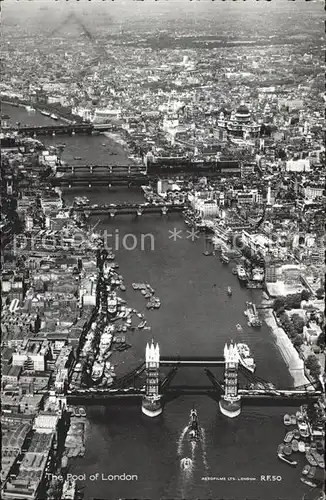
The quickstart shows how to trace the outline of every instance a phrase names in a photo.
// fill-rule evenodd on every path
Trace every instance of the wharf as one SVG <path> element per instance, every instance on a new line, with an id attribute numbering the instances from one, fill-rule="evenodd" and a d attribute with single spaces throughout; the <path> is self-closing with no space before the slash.
<path id="1" fill-rule="evenodd" d="M 295 387 L 309 384 L 310 382 L 305 375 L 304 370 L 304 362 L 300 357 L 297 351 L 283 329 L 278 326 L 275 319 L 272 309 L 264 309 L 264 318 L 266 323 L 272 330 L 273 334 L 276 338 L 276 343 L 279 349 L 281 354 L 289 369 L 289 371 L 294 381 L 294 385 Z"/>
<path id="2" fill-rule="evenodd" d="M 86 424 L 86 420 L 82 417 L 72 417 L 71 420 L 65 443 L 65 454 L 68 459 L 79 456 L 83 456 L 85 452 L 85 448 L 84 444 L 85 442 Z"/>

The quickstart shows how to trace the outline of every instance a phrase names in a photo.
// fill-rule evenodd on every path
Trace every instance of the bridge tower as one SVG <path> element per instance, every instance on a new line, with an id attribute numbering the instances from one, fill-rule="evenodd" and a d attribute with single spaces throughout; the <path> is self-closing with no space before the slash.
<path id="1" fill-rule="evenodd" d="M 238 374 L 239 354 L 236 344 L 235 346 L 232 341 L 229 347 L 226 343 L 224 348 L 225 370 L 225 385 L 224 394 L 219 402 L 219 406 L 222 414 L 231 418 L 239 416 L 241 411 L 241 397 L 238 393 Z"/>
<path id="2" fill-rule="evenodd" d="M 146 393 L 142 400 L 142 411 L 146 416 L 153 417 L 160 415 L 162 413 L 161 398 L 159 394 L 159 376 L 160 354 L 158 342 L 155 347 L 154 344 L 153 339 L 151 345 L 146 344 L 145 358 L 146 364 Z"/>

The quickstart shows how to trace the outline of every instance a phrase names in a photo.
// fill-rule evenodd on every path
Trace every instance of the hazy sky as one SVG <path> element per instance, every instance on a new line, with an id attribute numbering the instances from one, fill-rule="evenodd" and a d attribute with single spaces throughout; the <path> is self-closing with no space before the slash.
<path id="1" fill-rule="evenodd" d="M 166 28 L 165 23 L 179 20 L 188 23 L 216 23 L 217 27 L 223 25 L 224 20 L 227 20 L 231 30 L 236 31 L 242 23 L 250 28 L 251 18 L 257 23 L 257 18 L 268 29 L 272 24 L 274 28 L 282 26 L 285 31 L 294 25 L 300 34 L 300 27 L 306 23 L 307 16 L 316 19 L 319 15 L 321 30 L 324 11 L 324 0 L 314 0 L 310 2 L 303 0 L 273 0 L 269 2 L 265 0 L 224 0 L 157 0 L 146 0 L 142 1 L 132 0 L 68 0 L 6 0 L 2 3 L 2 24 L 5 29 L 18 24 L 21 28 L 39 31 L 49 29 L 64 20 L 68 14 L 74 12 L 90 27 L 98 24 L 102 26 L 109 25 L 113 23 L 143 23 L 145 29 L 152 26 Z"/>

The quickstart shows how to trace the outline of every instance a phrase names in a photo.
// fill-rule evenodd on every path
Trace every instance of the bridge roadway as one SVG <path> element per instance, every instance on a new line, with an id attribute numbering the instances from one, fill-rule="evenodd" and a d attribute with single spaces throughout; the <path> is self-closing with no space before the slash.
<path id="1" fill-rule="evenodd" d="M 224 366 L 225 362 L 224 357 L 215 357 L 217 356 L 207 357 L 203 358 L 198 356 L 189 356 L 185 357 L 177 356 L 166 356 L 160 358 L 160 366 L 193 366 L 191 367 L 198 366 Z"/>
<path id="2" fill-rule="evenodd" d="M 4 127 L 1 129 L 5 132 L 16 131 L 23 135 L 54 135 L 58 134 L 63 135 L 71 135 L 85 133 L 90 134 L 94 131 L 107 131 L 112 129 L 112 126 L 109 124 L 102 124 L 80 123 L 69 123 L 61 124 L 57 124 L 38 126 L 37 125 L 25 126 L 16 126 Z"/>
<path id="3" fill-rule="evenodd" d="M 60 177 L 51 177 L 49 180 L 53 186 L 58 186 L 71 188 L 76 186 L 80 187 L 85 186 L 91 187 L 96 186 L 106 187 L 117 186 L 129 186 L 127 187 L 136 186 L 149 185 L 149 178 L 143 174 L 126 174 L 120 175 L 107 173 L 109 174 L 97 176 L 92 175 L 82 176 L 75 175 Z"/>
<path id="4" fill-rule="evenodd" d="M 116 204 L 97 206 L 76 206 L 72 208 L 72 212 L 83 212 L 86 214 L 90 213 L 93 215 L 105 214 L 109 213 L 113 215 L 120 214 L 131 214 L 136 213 L 140 215 L 145 212 L 146 213 L 165 213 L 182 212 L 185 207 L 183 204 L 168 204 L 170 203 L 162 204 L 130 204 L 126 203 L 117 205 Z"/>
<path id="5" fill-rule="evenodd" d="M 84 171 L 92 173 L 97 170 L 105 170 L 109 173 L 131 174 L 133 173 L 146 175 L 147 171 L 146 166 L 140 164 L 118 165 L 120 164 L 102 165 L 92 164 L 82 165 L 78 165 L 72 164 L 70 165 L 58 165 L 56 168 L 56 172 L 61 174 L 66 173 L 72 174 L 77 173 Z"/>
<path id="6" fill-rule="evenodd" d="M 271 391 L 238 389 L 241 396 L 241 401 L 243 406 L 280 406 L 297 407 L 308 400 L 317 400 L 322 395 L 322 391 L 312 391 L 307 393 L 306 391 L 284 390 Z M 126 402 L 131 403 L 139 402 L 145 393 L 145 387 L 138 389 L 132 387 L 122 389 L 81 390 L 73 391 L 69 390 L 66 395 L 68 405 L 82 404 L 87 405 L 94 405 L 102 403 Z M 206 395 L 218 400 L 221 396 L 222 392 L 213 386 L 198 386 L 177 385 L 171 386 L 164 390 L 162 397 L 164 402 L 179 396 L 199 396 Z"/>

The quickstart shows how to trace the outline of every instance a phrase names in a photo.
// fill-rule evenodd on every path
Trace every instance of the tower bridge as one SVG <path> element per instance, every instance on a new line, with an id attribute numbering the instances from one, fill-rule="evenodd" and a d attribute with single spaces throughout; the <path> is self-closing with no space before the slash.
<path id="1" fill-rule="evenodd" d="M 231 418 L 240 415 L 242 406 L 272 405 L 281 406 L 297 406 L 308 400 L 317 400 L 323 394 L 322 387 L 314 387 L 310 384 L 292 389 L 277 389 L 269 382 L 253 374 L 241 364 L 236 344 L 225 344 L 223 357 L 177 356 L 160 356 L 159 345 L 152 342 L 146 345 L 145 361 L 131 372 L 118 379 L 108 388 L 88 388 L 75 390 L 69 389 L 67 393 L 68 404 L 106 404 L 110 402 L 137 402 L 141 404 L 142 412 L 149 417 L 154 417 L 161 414 L 165 404 L 181 395 L 190 395 L 194 396 L 207 395 L 218 402 L 222 414 Z M 172 381 L 181 367 L 202 368 L 211 383 L 210 385 L 172 385 Z M 220 382 L 209 368 L 223 367 L 224 372 L 224 380 Z M 246 387 L 240 387 L 239 380 L 241 376 L 244 380 Z M 167 367 L 171 369 L 164 375 L 163 371 Z M 251 385 L 248 389 L 248 381 Z"/>

